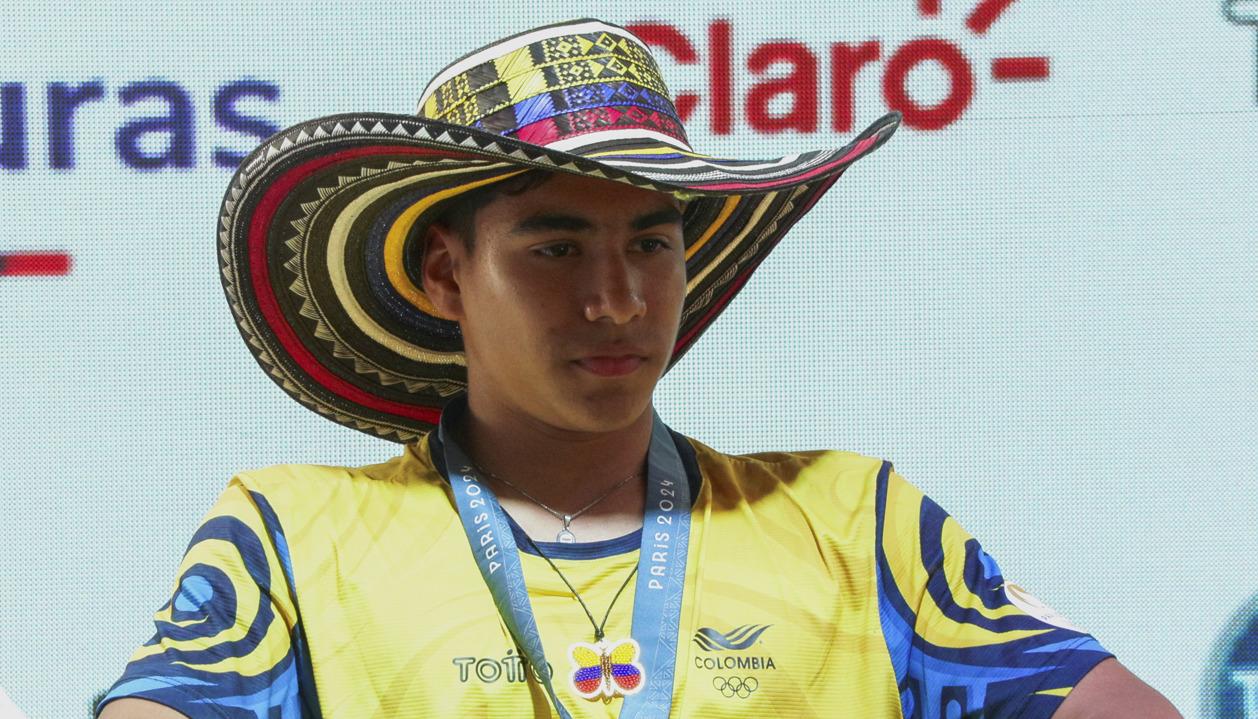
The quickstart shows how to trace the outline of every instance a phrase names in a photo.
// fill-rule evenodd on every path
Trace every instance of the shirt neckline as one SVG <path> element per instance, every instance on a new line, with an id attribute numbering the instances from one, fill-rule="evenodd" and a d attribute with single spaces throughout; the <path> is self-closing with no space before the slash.
<path id="1" fill-rule="evenodd" d="M 565 543 L 533 540 L 547 557 L 554 559 L 582 560 L 597 559 L 626 554 L 639 549 L 641 544 L 642 528 L 610 539 L 589 542 Z M 691 497 L 697 500 L 702 482 L 702 477 L 694 448 L 684 436 L 666 427 L 680 455 L 690 489 Z M 428 433 L 425 439 L 431 464 L 443 481 L 448 481 L 444 459 L 444 449 L 435 429 Z M 523 530 L 508 513 L 504 511 L 520 553 L 541 556 L 529 543 Z M 466 406 L 466 395 L 450 400 L 442 411 L 442 420 L 446 418 L 447 412 L 459 412 Z"/>

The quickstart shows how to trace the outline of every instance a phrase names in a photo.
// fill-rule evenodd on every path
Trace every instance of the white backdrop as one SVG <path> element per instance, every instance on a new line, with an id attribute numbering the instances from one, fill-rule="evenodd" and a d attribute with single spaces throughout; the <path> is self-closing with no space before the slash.
<path id="1" fill-rule="evenodd" d="M 86 717 L 91 696 L 114 682 L 132 650 L 152 634 L 151 614 L 167 599 L 181 553 L 201 517 L 235 471 L 280 462 L 348 464 L 382 461 L 398 448 L 330 423 L 289 400 L 257 367 L 233 326 L 218 280 L 213 229 L 231 158 L 252 148 L 266 131 L 317 116 L 359 110 L 411 112 L 423 84 L 446 62 L 490 40 L 547 22 L 593 14 L 615 23 L 668 22 L 696 53 L 658 52 L 672 90 L 700 96 L 688 125 L 693 145 L 712 154 L 756 158 L 839 144 L 889 109 L 952 107 L 932 128 L 909 121 L 885 147 L 856 165 L 785 241 L 657 392 L 657 408 L 673 427 L 727 452 L 834 447 L 885 457 L 958 519 L 1016 580 L 1084 628 L 1191 717 L 1240 716 L 1247 685 L 1257 714 L 1258 628 L 1258 235 L 1258 27 L 1229 20 L 1227 2 L 841 0 L 828 4 L 790 0 L 734 11 L 728 2 L 632 3 L 427 4 L 363 1 L 335 10 L 325 3 L 16 4 L 0 5 L 0 83 L 4 132 L 0 155 L 0 314 L 3 330 L 0 400 L 0 692 L 30 717 Z M 754 86 L 804 67 L 816 59 L 816 80 L 768 103 L 769 115 L 789 116 L 816 102 L 816 128 L 769 133 L 748 103 Z M 833 44 L 876 43 L 877 55 L 854 76 L 851 129 L 834 130 Z M 719 132 L 720 92 L 710 78 L 722 51 L 709 45 L 709 27 L 722 19 L 732 31 L 729 132 Z M 973 74 L 968 101 L 940 61 L 917 62 L 897 86 L 892 68 L 925 46 L 953 48 L 953 65 Z M 782 40 L 806 47 L 804 65 L 747 69 L 757 49 Z M 69 273 L 18 277 L 16 254 L 39 251 L 68 254 Z M 1039 80 L 996 80 L 992 61 L 1009 57 L 1045 58 Z"/>

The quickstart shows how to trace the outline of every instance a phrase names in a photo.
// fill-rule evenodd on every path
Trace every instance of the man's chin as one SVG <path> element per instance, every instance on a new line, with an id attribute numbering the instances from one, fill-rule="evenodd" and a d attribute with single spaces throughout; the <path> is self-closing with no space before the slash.
<path id="1" fill-rule="evenodd" d="M 570 393 L 563 394 L 557 404 L 573 431 L 606 432 L 623 429 L 640 420 L 643 414 L 650 411 L 653 386 L 645 386 L 640 382 L 612 386 L 574 388 Z"/>

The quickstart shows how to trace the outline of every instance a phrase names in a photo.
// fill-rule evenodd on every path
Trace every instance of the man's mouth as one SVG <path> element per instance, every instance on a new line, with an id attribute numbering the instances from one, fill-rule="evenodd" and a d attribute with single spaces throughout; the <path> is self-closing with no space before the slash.
<path id="1" fill-rule="evenodd" d="M 574 361 L 578 366 L 596 375 L 606 377 L 627 375 L 635 371 L 645 362 L 645 358 L 637 355 L 601 356 L 587 357 Z"/>

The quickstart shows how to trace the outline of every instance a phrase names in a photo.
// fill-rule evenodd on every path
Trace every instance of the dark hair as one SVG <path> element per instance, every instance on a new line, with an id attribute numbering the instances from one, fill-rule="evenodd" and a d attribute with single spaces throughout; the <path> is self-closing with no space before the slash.
<path id="1" fill-rule="evenodd" d="M 434 221 L 447 227 L 458 237 L 469 254 L 474 251 L 475 241 L 475 216 L 478 211 L 498 197 L 505 195 L 514 196 L 522 194 L 543 184 L 553 177 L 553 172 L 540 169 L 530 169 L 522 174 L 514 176 L 502 181 L 492 183 L 461 194 L 451 201 Z"/>

